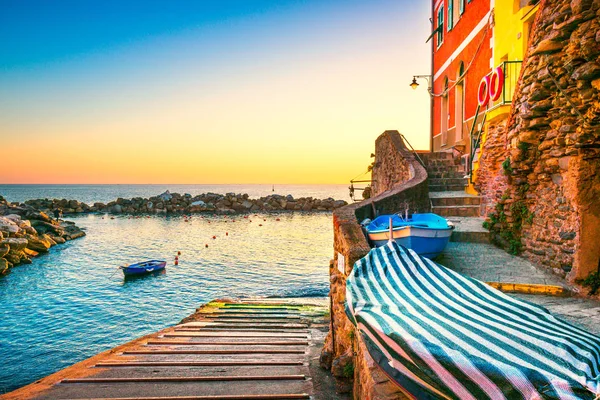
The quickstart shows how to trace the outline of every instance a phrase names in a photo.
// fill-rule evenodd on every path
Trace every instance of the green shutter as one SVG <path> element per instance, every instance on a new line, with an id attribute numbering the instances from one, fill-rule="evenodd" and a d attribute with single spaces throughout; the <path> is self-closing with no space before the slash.
<path id="1" fill-rule="evenodd" d="M 461 16 L 464 12 L 465 8 L 465 0 L 459 0 L 459 12 Z"/>
<path id="2" fill-rule="evenodd" d="M 453 27 L 453 4 L 454 0 L 448 0 L 448 26 L 447 28 L 449 32 Z"/>
<path id="3" fill-rule="evenodd" d="M 438 47 L 442 44 L 443 40 L 444 30 L 444 8 L 442 5 L 438 11 L 438 28 L 437 43 Z"/>

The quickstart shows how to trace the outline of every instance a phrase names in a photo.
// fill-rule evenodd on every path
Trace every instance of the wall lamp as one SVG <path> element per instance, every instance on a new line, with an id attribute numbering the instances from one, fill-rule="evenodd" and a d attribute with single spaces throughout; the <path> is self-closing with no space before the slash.
<path id="1" fill-rule="evenodd" d="M 431 94 L 432 90 L 432 76 L 430 75 L 417 75 L 413 76 L 413 79 L 410 85 L 410 87 L 415 90 L 418 88 L 419 84 L 416 79 L 426 79 L 428 84 L 428 90 Z"/>

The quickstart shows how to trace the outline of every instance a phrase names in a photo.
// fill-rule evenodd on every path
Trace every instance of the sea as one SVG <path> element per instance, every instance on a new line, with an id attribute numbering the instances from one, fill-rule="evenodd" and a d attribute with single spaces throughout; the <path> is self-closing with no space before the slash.
<path id="1" fill-rule="evenodd" d="M 263 213 L 230 216 L 196 215 L 187 220 L 181 216 L 146 216 L 138 218 L 92 214 L 67 218 L 85 230 L 87 236 L 52 248 L 50 252 L 33 259 L 33 264 L 17 266 L 0 278 L 0 393 L 11 391 L 107 349 L 179 322 L 204 303 L 216 298 L 253 296 L 280 297 L 327 296 L 329 287 L 328 264 L 333 255 L 333 231 L 331 213 L 323 212 Z M 349 199 L 346 185 L 205 185 L 0 185 L 0 194 L 10 201 L 22 202 L 34 198 L 76 199 L 87 203 L 108 202 L 117 198 L 150 197 L 166 191 L 182 193 L 247 193 L 254 198 L 274 193 L 302 197 Z M 166 272 L 126 281 L 118 266 L 148 259 L 163 259 L 168 261 Z M 174 265 L 174 258 L 179 253 L 179 265 Z"/>

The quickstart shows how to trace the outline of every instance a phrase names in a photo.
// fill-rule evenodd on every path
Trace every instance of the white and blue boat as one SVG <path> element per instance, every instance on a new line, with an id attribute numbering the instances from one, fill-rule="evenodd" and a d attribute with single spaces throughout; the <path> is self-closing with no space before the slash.
<path id="1" fill-rule="evenodd" d="M 390 231 L 393 240 L 397 243 L 415 251 L 419 255 L 432 259 L 438 256 L 445 248 L 450 239 L 454 226 L 444 218 L 436 214 L 430 213 L 425 213 L 421 214 L 413 214 L 406 219 L 396 214 L 379 216 L 365 226 L 370 241 L 377 247 L 384 245 L 390 240 Z M 390 220 L 392 225 L 392 229 L 390 229 Z"/>
<path id="2" fill-rule="evenodd" d="M 166 261 L 156 260 L 150 260 L 142 262 L 128 265 L 129 266 L 121 266 L 119 267 L 123 272 L 125 276 L 132 276 L 145 274 L 154 272 L 162 270 L 166 267 Z"/>

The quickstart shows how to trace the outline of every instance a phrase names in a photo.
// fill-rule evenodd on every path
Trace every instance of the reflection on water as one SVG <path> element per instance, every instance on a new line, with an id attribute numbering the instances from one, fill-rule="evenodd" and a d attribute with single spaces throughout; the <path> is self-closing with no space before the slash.
<path id="1" fill-rule="evenodd" d="M 86 237 L 54 247 L 49 254 L 39 257 L 30 265 L 19 266 L 0 279 L 0 300 L 2 316 L 0 320 L 0 358 L 4 367 L 0 368 L 0 392 L 9 391 L 118 344 L 178 322 L 191 313 L 202 303 L 218 297 L 258 295 L 263 296 L 326 296 L 328 288 L 328 264 L 332 251 L 331 214 L 296 214 L 237 216 L 194 216 L 186 223 L 184 217 L 114 218 L 92 215 L 73 219 L 80 226 L 87 229 Z M 116 267 L 148 259 L 164 259 L 168 261 L 166 270 L 161 273 L 126 280 Z M 178 267 L 172 261 L 179 250 L 181 254 Z"/>

